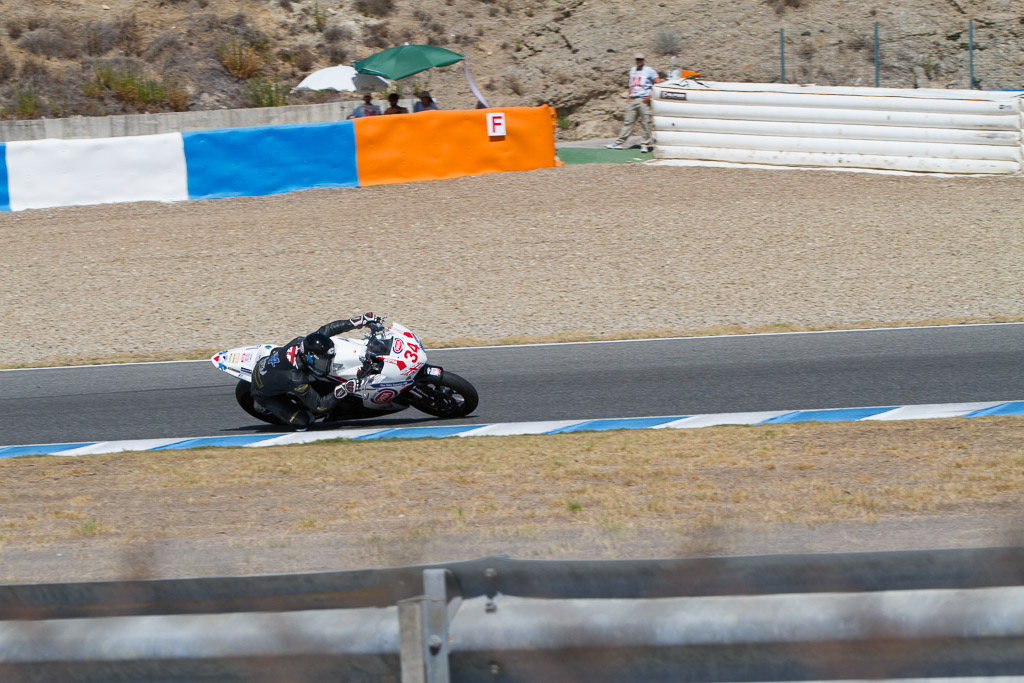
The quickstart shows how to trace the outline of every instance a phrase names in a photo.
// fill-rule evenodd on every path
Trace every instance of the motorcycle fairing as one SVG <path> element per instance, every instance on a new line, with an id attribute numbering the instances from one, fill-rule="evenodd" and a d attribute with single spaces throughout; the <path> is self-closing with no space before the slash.
<path id="1" fill-rule="evenodd" d="M 251 381 L 251 374 L 258 361 L 269 354 L 273 346 L 269 344 L 263 344 L 224 350 L 215 355 L 210 359 L 217 369 L 221 370 L 240 379 Z"/>

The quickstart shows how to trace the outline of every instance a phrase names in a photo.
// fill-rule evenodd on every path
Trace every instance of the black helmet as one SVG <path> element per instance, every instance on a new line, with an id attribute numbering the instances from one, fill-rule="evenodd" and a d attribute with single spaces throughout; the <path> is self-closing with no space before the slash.
<path id="1" fill-rule="evenodd" d="M 318 377 L 325 377 L 332 368 L 332 360 L 335 354 L 334 342 L 326 335 L 315 331 L 305 337 L 300 348 L 299 358 L 307 370 Z"/>

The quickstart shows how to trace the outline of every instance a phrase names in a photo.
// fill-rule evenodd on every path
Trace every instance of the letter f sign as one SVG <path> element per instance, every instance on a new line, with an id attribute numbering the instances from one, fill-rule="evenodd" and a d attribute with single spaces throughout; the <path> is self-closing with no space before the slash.
<path id="1" fill-rule="evenodd" d="M 506 135 L 506 126 L 505 113 L 486 113 L 486 119 L 488 135 L 490 137 L 502 137 Z"/>

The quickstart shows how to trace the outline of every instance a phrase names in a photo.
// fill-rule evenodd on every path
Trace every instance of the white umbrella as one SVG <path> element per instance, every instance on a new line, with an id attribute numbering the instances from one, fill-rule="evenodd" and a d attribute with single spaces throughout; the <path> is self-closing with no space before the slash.
<path id="1" fill-rule="evenodd" d="M 386 90 L 390 85 L 386 79 L 374 75 L 358 73 L 352 66 L 340 65 L 318 70 L 310 74 L 290 91 L 308 90 L 317 91 L 324 90 L 369 92 L 376 91 L 380 92 Z"/>

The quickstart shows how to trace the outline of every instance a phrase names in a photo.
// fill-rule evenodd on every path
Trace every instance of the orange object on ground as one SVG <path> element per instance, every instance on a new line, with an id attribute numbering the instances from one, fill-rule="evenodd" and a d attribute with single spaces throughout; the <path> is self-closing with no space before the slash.
<path id="1" fill-rule="evenodd" d="M 538 107 L 515 107 L 469 110 L 450 110 L 428 111 L 411 114 L 385 115 L 354 119 L 357 174 L 360 186 L 365 186 L 447 178 L 506 171 L 518 171 L 555 166 L 553 110 L 545 105 Z M 506 135 L 502 136 L 489 135 L 487 114 L 504 114 Z"/>

